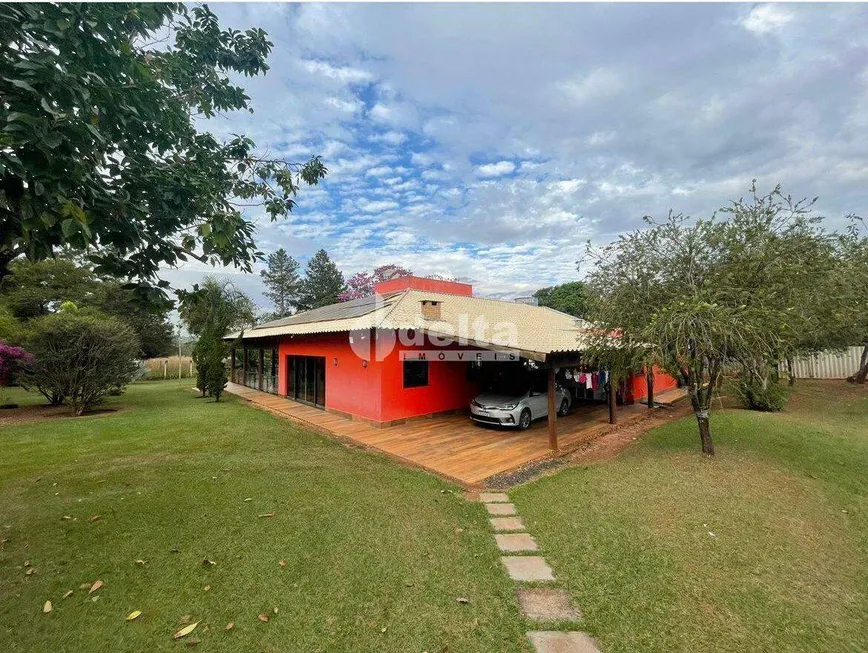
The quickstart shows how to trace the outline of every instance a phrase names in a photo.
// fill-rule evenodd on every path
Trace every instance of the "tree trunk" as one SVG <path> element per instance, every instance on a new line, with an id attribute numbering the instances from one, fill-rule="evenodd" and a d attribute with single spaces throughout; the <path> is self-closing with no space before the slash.
<path id="1" fill-rule="evenodd" d="M 706 456 L 713 457 L 715 453 L 710 431 L 710 423 L 708 413 L 708 411 L 701 411 L 696 414 L 697 418 L 701 442 L 702 451 Z"/>
<path id="2" fill-rule="evenodd" d="M 788 386 L 795 386 L 794 363 L 792 357 L 787 357 L 786 360 L 787 365 L 788 381 Z"/>
<path id="3" fill-rule="evenodd" d="M 649 409 L 654 408 L 654 386 L 655 376 L 652 368 L 648 366 L 648 370 L 646 375 L 647 393 L 647 404 Z"/>
<path id="4" fill-rule="evenodd" d="M 856 383 L 863 384 L 866 382 L 866 378 L 868 378 L 868 342 L 864 346 L 860 362 L 860 369 L 856 374 L 854 379 Z"/>

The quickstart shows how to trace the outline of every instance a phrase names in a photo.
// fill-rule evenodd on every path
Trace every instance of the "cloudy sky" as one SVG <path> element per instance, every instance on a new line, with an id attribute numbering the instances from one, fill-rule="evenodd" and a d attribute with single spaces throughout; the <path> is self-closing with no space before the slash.
<path id="1" fill-rule="evenodd" d="M 303 190 L 292 218 L 274 224 L 259 218 L 258 244 L 266 253 L 283 246 L 304 264 L 318 248 L 325 248 L 347 275 L 385 263 L 399 263 L 421 274 L 444 274 L 473 283 L 479 294 L 497 296 L 525 295 L 540 287 L 580 278 L 576 266 L 588 238 L 600 243 L 641 224 L 642 215 L 664 215 L 670 208 L 694 215 L 706 214 L 747 191 L 752 177 L 768 190 L 780 181 L 794 196 L 820 196 L 819 209 L 835 223 L 847 212 L 868 213 L 868 6 L 752 5 L 355 5 L 222 4 L 211 6 L 227 27 L 263 26 L 274 44 L 267 77 L 244 81 L 256 109 L 254 115 L 230 115 L 207 125 L 218 134 L 247 133 L 261 147 L 298 162 L 320 153 L 331 173 L 319 188 Z M 265 307 L 258 275 L 237 275 L 235 281 Z M 204 270 L 194 266 L 165 274 L 177 287 L 198 279 Z"/>

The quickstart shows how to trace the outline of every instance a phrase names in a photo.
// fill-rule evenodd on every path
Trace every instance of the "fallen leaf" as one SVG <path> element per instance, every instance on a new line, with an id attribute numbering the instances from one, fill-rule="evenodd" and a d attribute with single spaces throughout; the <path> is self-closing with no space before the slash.
<path id="1" fill-rule="evenodd" d="M 207 567 L 216 565 L 216 562 L 213 561 L 209 559 L 205 558 L 202 562 L 202 565 Z"/>
<path id="2" fill-rule="evenodd" d="M 461 604 L 468 604 L 470 600 L 464 597 L 459 597 L 455 599 L 457 600 L 456 601 Z"/>
<path id="3" fill-rule="evenodd" d="M 276 614 L 278 614 L 278 607 L 274 607 L 273 609 L 273 613 Z"/>
<path id="4" fill-rule="evenodd" d="M 32 566 L 29 560 L 25 560 L 23 564 L 24 568 Z"/>
<path id="5" fill-rule="evenodd" d="M 252 497 L 248 497 L 244 499 L 244 502 L 248 502 L 252 501 Z"/>
<path id="6" fill-rule="evenodd" d="M 383 627 L 381 630 L 381 633 L 385 633 L 387 631 L 387 627 Z"/>
<path id="7" fill-rule="evenodd" d="M 270 518 L 274 517 L 274 513 L 272 512 L 268 512 L 270 513 L 259 514 L 258 517 L 261 518 Z"/>
<path id="8" fill-rule="evenodd" d="M 259 615 L 258 614 L 258 619 L 262 622 L 268 622 L 269 620 L 269 616 L 267 613 L 263 613 Z"/>
<path id="9" fill-rule="evenodd" d="M 281 560 L 279 563 L 281 567 L 286 567 L 288 563 L 287 562 L 286 560 Z"/>
<path id="10" fill-rule="evenodd" d="M 139 559 L 135 561 L 135 564 L 140 565 L 138 566 L 143 566 L 147 564 L 147 561 Z"/>
<path id="11" fill-rule="evenodd" d="M 88 594 L 92 593 L 100 589 L 104 586 L 104 582 L 101 580 L 97 580 L 91 585 Z"/>
<path id="12" fill-rule="evenodd" d="M 198 625 L 199 622 L 196 622 L 186 626 L 177 632 L 173 635 L 173 639 L 179 639 L 184 637 L 188 635 L 194 631 Z"/>
<path id="13" fill-rule="evenodd" d="M 127 621 L 131 621 L 136 619 L 143 613 L 139 610 L 134 610 L 125 617 L 126 622 Z"/>
<path id="14" fill-rule="evenodd" d="M 29 576 L 36 572 L 34 567 L 27 567 L 25 573 L 26 576 Z"/>
<path id="15" fill-rule="evenodd" d="M 179 549 L 177 546 L 173 546 L 170 550 L 171 553 L 179 553 Z"/>
<path id="16" fill-rule="evenodd" d="M 88 521 L 90 522 L 94 522 L 100 519 L 102 517 L 99 515 L 94 515 L 90 517 L 89 517 Z"/>
<path id="17" fill-rule="evenodd" d="M 52 609 L 52 604 L 50 600 L 49 600 L 44 603 L 43 609 L 43 613 L 47 614 L 51 612 L 53 608 Z"/>
<path id="18" fill-rule="evenodd" d="M 200 643 L 201 640 L 197 637 L 193 637 L 185 641 L 186 645 L 186 646 L 191 647 L 195 646 Z"/>
<path id="19" fill-rule="evenodd" d="M 192 619 L 192 615 L 186 614 L 188 615 L 183 615 L 179 620 L 179 621 L 182 625 L 191 623 Z"/>
<path id="20" fill-rule="evenodd" d="M 87 583 L 83 583 L 80 585 L 80 589 L 87 589 L 91 586 Z"/>
<path id="21" fill-rule="evenodd" d="M 73 590 L 68 590 L 63 596 L 62 598 L 64 599 L 68 598 L 73 594 Z"/>
<path id="22" fill-rule="evenodd" d="M 100 597 L 99 595 L 94 595 L 96 596 L 91 597 L 92 602 L 94 602 L 98 601 Z"/>
<path id="23" fill-rule="evenodd" d="M 463 528 L 457 527 L 454 532 L 457 534 L 459 534 L 463 532 L 464 530 Z"/>
<path id="24" fill-rule="evenodd" d="M 64 515 L 63 517 L 62 515 L 62 520 L 71 520 L 72 518 L 72 517 L 68 515 Z"/>
<path id="25" fill-rule="evenodd" d="M 232 630 L 235 626 L 234 622 L 230 622 L 226 625 L 225 630 L 227 631 Z"/>
<path id="26" fill-rule="evenodd" d="M 204 588 L 204 591 L 207 592 L 211 590 L 211 586 L 210 585 L 206 585 Z"/>

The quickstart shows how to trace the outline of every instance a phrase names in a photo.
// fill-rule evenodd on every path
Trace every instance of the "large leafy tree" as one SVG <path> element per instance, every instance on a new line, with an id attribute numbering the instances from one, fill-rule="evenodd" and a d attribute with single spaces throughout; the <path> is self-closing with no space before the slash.
<path id="1" fill-rule="evenodd" d="M 170 305 L 166 302 L 152 302 L 142 298 L 116 279 L 98 276 L 87 263 L 71 256 L 34 262 L 20 259 L 11 263 L 9 275 L 0 280 L 0 301 L 14 318 L 24 322 L 56 312 L 64 302 L 71 302 L 79 307 L 95 309 L 117 317 L 133 328 L 141 346 L 139 357 L 149 358 L 168 354 L 172 344 L 172 328 L 167 318 Z"/>
<path id="2" fill-rule="evenodd" d="M 582 318 L 586 317 L 588 306 L 587 292 L 584 281 L 575 281 L 539 289 L 534 294 L 540 306 L 549 307 L 576 317 Z"/>
<path id="3" fill-rule="evenodd" d="M 338 297 L 346 288 L 343 275 L 324 249 L 320 249 L 308 262 L 304 279 L 299 296 L 299 310 L 308 310 L 339 302 Z"/>
<path id="4" fill-rule="evenodd" d="M 346 301 L 373 295 L 375 284 L 395 278 L 412 275 L 412 271 L 397 264 L 387 264 L 378 267 L 371 273 L 364 271 L 359 272 L 350 277 L 346 282 L 346 290 L 340 293 L 338 297 L 339 301 Z"/>
<path id="5" fill-rule="evenodd" d="M 752 187 L 749 199 L 736 201 L 711 218 L 692 220 L 672 212 L 666 221 L 656 222 L 646 217 L 649 227 L 621 236 L 616 242 L 599 250 L 590 250 L 595 264 L 588 278 L 593 300 L 589 316 L 597 328 L 588 334 L 592 341 L 591 353 L 603 360 L 623 361 L 628 353 L 638 361 L 654 361 L 681 378 L 688 391 L 698 425 L 703 453 L 714 455 L 709 416 L 712 396 L 726 367 L 741 367 L 744 381 L 762 391 L 769 382 L 771 371 L 785 354 L 797 351 L 804 341 L 822 333 L 824 287 L 834 264 L 828 256 L 831 238 L 818 227 L 819 219 L 811 215 L 811 202 L 795 201 L 777 189 L 763 196 Z"/>
<path id="6" fill-rule="evenodd" d="M 210 118 L 218 112 L 252 111 L 249 98 L 234 79 L 266 73 L 271 44 L 262 29 L 224 30 L 206 6 L 187 8 L 179 3 L 25 3 L 0 5 L 0 263 L 0 277 L 8 273 L 8 263 L 21 254 L 35 261 L 45 258 L 64 245 L 88 253 L 100 273 L 137 280 L 139 293 L 160 293 L 148 283 L 156 279 L 159 267 L 193 258 L 249 270 L 257 256 L 253 223 L 241 211 L 252 205 L 260 205 L 273 221 L 291 212 L 300 183 L 316 184 L 327 172 L 318 157 L 299 164 L 259 155 L 253 141 L 240 134 L 225 141 L 202 129 L 199 118 Z"/>
<path id="7" fill-rule="evenodd" d="M 267 257 L 267 268 L 260 273 L 267 288 L 264 295 L 273 302 L 274 310 L 271 317 L 277 319 L 285 317 L 291 314 L 292 310 L 298 306 L 298 297 L 301 286 L 301 281 L 298 262 L 282 248 Z"/>

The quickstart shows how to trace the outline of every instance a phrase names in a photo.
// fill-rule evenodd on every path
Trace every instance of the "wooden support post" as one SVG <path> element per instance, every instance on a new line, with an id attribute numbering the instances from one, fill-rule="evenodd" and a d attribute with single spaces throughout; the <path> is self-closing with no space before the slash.
<path id="1" fill-rule="evenodd" d="M 646 373 L 647 392 L 647 396 L 648 408 L 650 409 L 654 407 L 654 382 L 655 378 L 654 373 L 652 367 L 648 367 Z"/>
<path id="2" fill-rule="evenodd" d="M 247 382 L 247 378 L 248 356 L 248 351 L 246 347 L 242 347 L 242 379 L 241 384 L 246 386 Z"/>
<path id="3" fill-rule="evenodd" d="M 609 377 L 609 424 L 617 424 L 616 399 L 616 385 L 614 376 L 610 372 Z"/>
<path id="4" fill-rule="evenodd" d="M 548 427 L 549 445 L 552 450 L 558 450 L 558 445 L 556 424 L 557 416 L 555 405 L 556 392 L 555 375 L 555 368 L 551 365 L 548 370 L 547 388 L 548 412 Z"/>
<path id="5" fill-rule="evenodd" d="M 263 391 L 264 369 L 264 348 L 260 347 L 258 351 L 259 351 L 258 360 L 258 375 L 257 386 L 258 390 Z"/>
<path id="6" fill-rule="evenodd" d="M 236 377 L 235 373 L 236 369 L 236 350 L 233 346 L 230 353 L 230 378 L 231 382 L 236 383 Z M 192 360 L 191 362 L 191 371 L 192 369 Z"/>

